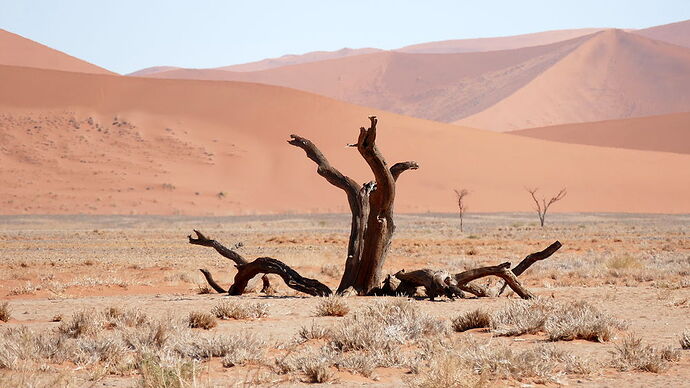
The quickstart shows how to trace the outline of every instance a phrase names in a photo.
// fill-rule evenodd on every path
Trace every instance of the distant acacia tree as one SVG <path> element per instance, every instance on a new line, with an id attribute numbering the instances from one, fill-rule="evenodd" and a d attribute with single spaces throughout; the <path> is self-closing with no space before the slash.
<path id="1" fill-rule="evenodd" d="M 566 188 L 561 189 L 558 194 L 554 196 L 547 202 L 546 198 L 541 198 L 541 202 L 537 199 L 536 194 L 539 188 L 525 188 L 530 194 L 536 205 L 535 210 L 537 211 L 540 222 L 541 227 L 544 227 L 545 220 L 545 216 L 548 209 L 552 204 L 564 198 L 567 193 Z"/>
<path id="2" fill-rule="evenodd" d="M 456 194 L 459 214 L 460 218 L 460 229 L 462 233 L 463 231 L 463 219 L 467 208 L 465 204 L 464 203 L 464 199 L 469 193 L 469 191 L 463 188 L 463 189 L 458 190 L 456 189 L 454 190 Z"/>

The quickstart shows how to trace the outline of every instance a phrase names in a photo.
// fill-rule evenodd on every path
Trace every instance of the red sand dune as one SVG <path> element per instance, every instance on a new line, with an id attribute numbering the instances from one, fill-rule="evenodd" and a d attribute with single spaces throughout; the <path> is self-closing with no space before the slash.
<path id="1" fill-rule="evenodd" d="M 385 52 L 283 67 L 265 71 L 241 73 L 210 69 L 206 70 L 182 69 L 158 73 L 150 76 L 160 78 L 225 80 L 246 81 L 291 87 L 327 96 L 348 102 L 377 108 L 411 116 L 439 121 L 450 122 L 484 110 L 510 95 L 576 48 L 586 37 L 549 45 L 513 50 L 455 54 L 410 54 L 394 52 Z"/>
<path id="2" fill-rule="evenodd" d="M 107 70 L 69 55 L 7 31 L 0 28 L 0 65 L 20 66 L 87 73 L 108 74 L 115 74 Z"/>
<path id="3" fill-rule="evenodd" d="M 677 113 L 665 115 L 574 124 L 527 129 L 510 132 L 512 134 L 568 143 L 581 144 L 643 150 L 649 150 L 690 154 L 690 113 Z"/>
<path id="4" fill-rule="evenodd" d="M 258 72 L 229 72 L 215 69 L 203 70 L 178 69 L 151 75 L 160 78 L 205 79 L 246 81 L 285 86 L 327 96 L 348 102 L 411 116 L 479 128 L 504 131 L 577 122 L 586 122 L 690 111 L 690 49 L 654 40 L 619 30 L 607 30 L 598 33 L 548 45 L 509 50 L 453 54 L 409 54 L 394 52 L 384 52 L 282 67 Z"/>
<path id="5" fill-rule="evenodd" d="M 406 46 L 397 50 L 398 51 L 410 53 L 454 53 L 483 51 L 506 50 L 533 46 L 546 45 L 591 34 L 603 30 L 600 28 L 586 28 L 582 29 L 557 30 L 510 36 L 485 38 L 449 40 L 424 43 Z"/>
<path id="6" fill-rule="evenodd" d="M 608 30 L 596 34 L 558 62 L 509 97 L 482 112 L 457 121 L 460 125 L 503 131 L 562 124 L 663 114 L 690 110 L 690 49 L 685 48 L 617 30 Z"/>
<path id="7" fill-rule="evenodd" d="M 343 48 L 336 51 L 317 51 L 299 55 L 286 55 L 276 58 L 270 58 L 259 61 L 241 64 L 226 66 L 217 68 L 217 70 L 221 70 L 241 72 L 260 71 L 285 66 L 319 61 L 360 55 L 369 54 L 382 51 L 381 49 L 373 48 L 363 48 L 357 49 Z"/>
<path id="8" fill-rule="evenodd" d="M 553 211 L 593 211 L 690 213 L 690 155 L 605 148 L 552 142 L 460 127 L 382 112 L 287 88 L 248 83 L 172 80 L 71 73 L 0 65 L 0 166 L 0 201 L 4 213 L 85 213 L 234 214 L 258 212 L 346 212 L 344 193 L 325 182 L 301 150 L 286 144 L 289 133 L 297 133 L 312 139 L 330 159 L 333 164 L 362 183 L 372 176 L 355 150 L 344 145 L 353 141 L 369 113 L 380 115 L 378 143 L 390 162 L 413 159 L 420 163 L 422 169 L 406 173 L 399 181 L 397 208 L 401 212 L 455 211 L 454 188 L 462 186 L 472 191 L 467 203 L 473 211 L 529 211 L 532 204 L 523 186 L 541 186 L 546 193 L 567 185 L 570 194 Z"/>
<path id="9" fill-rule="evenodd" d="M 674 23 L 633 31 L 636 34 L 642 35 L 649 38 L 666 42 L 685 47 L 690 49 L 690 20 Z"/>

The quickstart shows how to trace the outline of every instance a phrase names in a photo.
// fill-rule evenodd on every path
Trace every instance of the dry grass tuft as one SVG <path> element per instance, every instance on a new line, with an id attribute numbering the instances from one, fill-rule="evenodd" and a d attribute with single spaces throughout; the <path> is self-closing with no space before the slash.
<path id="1" fill-rule="evenodd" d="M 205 330 L 208 330 L 212 328 L 217 326 L 217 322 L 213 315 L 203 312 L 191 312 L 188 317 L 188 324 L 190 328 L 201 328 Z"/>
<path id="2" fill-rule="evenodd" d="M 296 343 L 302 343 L 310 340 L 319 339 L 323 339 L 328 338 L 330 334 L 330 330 L 328 328 L 317 326 L 313 323 L 311 327 L 302 326 L 298 332 Z"/>
<path id="3" fill-rule="evenodd" d="M 638 338 L 633 335 L 628 335 L 617 345 L 611 362 L 614 367 L 621 371 L 635 370 L 656 373 L 660 373 L 668 367 L 668 362 L 673 361 L 678 361 L 680 358 L 680 352 L 671 348 L 667 348 L 659 349 L 649 345 L 643 345 L 640 338 Z"/>
<path id="4" fill-rule="evenodd" d="M 451 324 L 453 329 L 457 332 L 463 332 L 471 329 L 480 328 L 486 328 L 490 327 L 491 321 L 491 315 L 485 311 L 477 309 L 460 315 L 453 319 Z"/>
<path id="5" fill-rule="evenodd" d="M 551 341 L 582 339 L 590 341 L 603 342 L 608 341 L 612 338 L 614 331 L 624 329 L 627 325 L 621 321 L 611 317 L 585 302 L 576 302 L 568 305 L 563 305 L 547 319 L 544 326 L 544 330 Z"/>
<path id="6" fill-rule="evenodd" d="M 82 310 L 72 315 L 69 320 L 61 322 L 57 329 L 59 333 L 71 338 L 78 338 L 84 336 L 94 335 L 101 331 L 103 328 L 98 319 L 97 315 L 90 311 Z"/>
<path id="7" fill-rule="evenodd" d="M 239 320 L 246 319 L 260 318 L 268 316 L 268 305 L 264 303 L 244 303 L 237 301 L 223 301 L 212 308 L 211 313 L 220 319 L 235 319 Z"/>
<path id="8" fill-rule="evenodd" d="M 199 284 L 197 284 L 197 294 L 203 295 L 204 294 L 210 294 L 212 293 L 212 289 L 207 285 Z"/>
<path id="9" fill-rule="evenodd" d="M 682 349 L 690 349 L 690 330 L 685 330 L 681 335 L 679 339 L 680 344 Z"/>
<path id="10" fill-rule="evenodd" d="M 520 300 L 511 302 L 504 308 L 494 313 L 491 317 L 491 330 L 501 336 L 517 336 L 525 334 L 534 334 L 538 332 L 544 332 L 551 341 L 582 339 L 601 342 L 610 340 L 616 330 L 622 330 L 627 326 L 624 322 L 609 316 L 585 301 L 561 302 L 538 298 L 525 301 Z"/>
<path id="11" fill-rule="evenodd" d="M 317 316 L 337 316 L 342 317 L 349 313 L 350 309 L 349 308 L 342 297 L 336 296 L 330 296 L 321 298 L 316 307 L 315 314 Z"/>
<path id="12" fill-rule="evenodd" d="M 327 360 L 323 359 L 310 359 L 305 362 L 302 369 L 306 377 L 306 381 L 310 383 L 318 383 L 320 384 L 329 382 L 333 380 L 335 376 L 333 372 L 330 369 Z"/>
<path id="13" fill-rule="evenodd" d="M 0 321 L 7 322 L 10 320 L 12 311 L 9 305 L 9 302 L 5 302 L 1 304 L 0 305 Z"/>
<path id="14" fill-rule="evenodd" d="M 138 363 L 138 370 L 141 377 L 140 384 L 141 388 L 182 388 L 191 386 L 195 378 L 197 372 L 195 363 L 192 361 L 186 361 L 176 360 L 168 362 L 164 362 L 158 357 L 147 355 Z"/>
<path id="15" fill-rule="evenodd" d="M 446 334 L 448 330 L 444 322 L 430 317 L 420 312 L 418 307 L 414 303 L 402 298 L 395 298 L 383 302 L 379 301 L 365 307 L 361 310 L 349 316 L 331 331 L 330 344 L 333 348 L 341 351 L 362 350 L 391 350 L 402 344 L 413 343 L 417 340 L 427 336 Z"/>
<path id="16" fill-rule="evenodd" d="M 609 269 L 614 270 L 624 270 L 640 268 L 642 267 L 642 263 L 636 258 L 630 255 L 617 255 L 609 260 L 606 264 Z"/>

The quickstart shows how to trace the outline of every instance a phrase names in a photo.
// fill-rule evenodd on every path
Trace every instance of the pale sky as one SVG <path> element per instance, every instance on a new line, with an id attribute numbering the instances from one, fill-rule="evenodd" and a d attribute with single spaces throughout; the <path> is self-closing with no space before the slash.
<path id="1" fill-rule="evenodd" d="M 511 35 L 557 29 L 596 27 L 641 28 L 690 19 L 690 0 L 437 0 L 310 0 L 194 1 L 164 0 L 0 0 L 0 27 L 119 73 L 127 73 L 151 66 L 164 65 L 198 68 L 215 67 L 248 62 L 288 54 L 299 54 L 311 51 L 366 47 L 392 49 L 416 43 L 442 40 Z"/>

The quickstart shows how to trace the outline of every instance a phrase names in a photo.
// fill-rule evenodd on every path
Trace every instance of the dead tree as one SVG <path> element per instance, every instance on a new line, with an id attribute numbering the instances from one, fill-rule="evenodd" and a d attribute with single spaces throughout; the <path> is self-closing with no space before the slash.
<path id="1" fill-rule="evenodd" d="M 214 280 L 210 272 L 206 269 L 200 269 L 210 286 L 216 291 L 220 293 L 226 292 L 230 295 L 241 295 L 245 290 L 249 281 L 257 275 L 262 273 L 263 286 L 262 291 L 266 291 L 270 285 L 268 278 L 265 274 L 274 274 L 278 275 L 283 279 L 287 286 L 298 291 L 314 296 L 327 296 L 332 294 L 331 289 L 317 280 L 303 277 L 293 269 L 281 261 L 267 257 L 261 257 L 249 262 L 233 249 L 227 248 L 215 240 L 210 239 L 195 229 L 194 231 L 197 237 L 188 236 L 190 244 L 212 247 L 223 256 L 235 262 L 235 265 L 238 271 L 235 276 L 233 285 L 227 291 Z"/>
<path id="2" fill-rule="evenodd" d="M 538 188 L 525 188 L 530 194 L 535 203 L 535 210 L 537 211 L 539 218 L 541 227 L 544 227 L 545 217 L 547 211 L 550 206 L 554 203 L 564 198 L 567 193 L 566 188 L 561 189 L 559 193 L 551 198 L 547 203 L 546 198 L 542 198 L 541 202 L 537 199 L 536 194 Z"/>
<path id="3" fill-rule="evenodd" d="M 418 287 L 424 287 L 427 295 L 432 300 L 439 295 L 445 295 L 452 299 L 456 296 L 463 297 L 463 290 L 478 297 L 486 297 L 491 294 L 487 289 L 471 282 L 477 279 L 489 276 L 495 276 L 504 280 L 504 284 L 498 295 L 508 286 L 523 299 L 529 299 L 535 296 L 521 284 L 517 278 L 536 262 L 548 258 L 561 247 L 561 243 L 557 241 L 542 251 L 530 254 L 510 271 L 511 263 L 507 262 L 494 266 L 482 267 L 468 270 L 452 275 L 443 270 L 424 269 L 407 272 L 402 270 L 394 275 L 400 282 L 395 288 L 390 285 L 390 275 L 381 289 L 375 290 L 374 295 L 402 295 L 413 296 Z"/>
<path id="4" fill-rule="evenodd" d="M 456 194 L 459 214 L 460 220 L 460 231 L 463 232 L 463 221 L 464 215 L 467 209 L 465 204 L 464 203 L 464 199 L 469 193 L 469 191 L 463 188 L 464 189 L 458 190 L 454 190 Z"/>
<path id="5" fill-rule="evenodd" d="M 397 179 L 404 171 L 418 169 L 417 163 L 412 161 L 397 163 L 389 168 L 375 142 L 377 133 L 377 118 L 371 115 L 369 128 L 361 127 L 357 143 L 349 145 L 356 148 L 369 166 L 374 176 L 374 180 L 361 185 L 332 166 L 318 148 L 310 140 L 293 134 L 288 143 L 304 150 L 308 158 L 317 163 L 317 173 L 323 177 L 330 183 L 346 193 L 351 213 L 351 228 L 344 273 L 338 287 L 338 294 L 351 287 L 359 294 L 366 294 L 381 285 L 381 273 L 395 228 L 393 217 L 393 209 Z"/>

